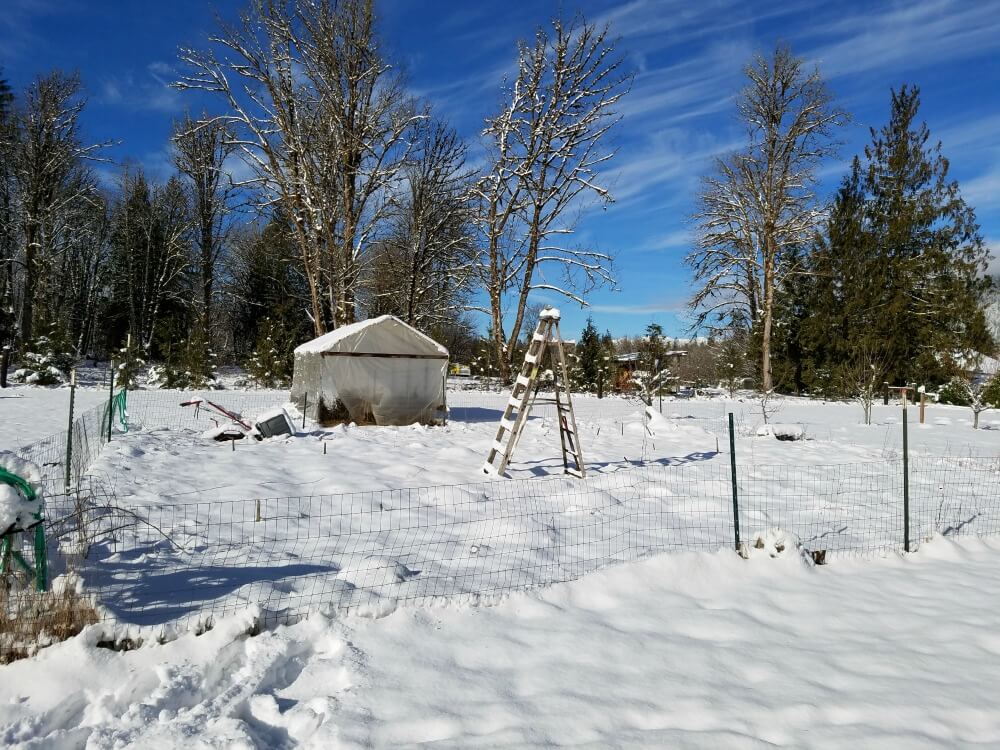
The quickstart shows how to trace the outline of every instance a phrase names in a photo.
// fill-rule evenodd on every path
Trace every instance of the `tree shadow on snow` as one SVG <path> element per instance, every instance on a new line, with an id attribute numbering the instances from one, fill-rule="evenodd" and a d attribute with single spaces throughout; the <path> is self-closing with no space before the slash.
<path id="1" fill-rule="evenodd" d="M 306 577 L 322 576 L 347 587 L 351 585 L 333 578 L 340 568 L 335 565 L 297 564 L 241 567 L 238 561 L 231 565 L 188 565 L 174 561 L 162 566 L 160 570 L 145 565 L 142 571 L 137 571 L 135 566 L 97 560 L 86 576 L 89 585 L 99 592 L 100 602 L 123 622 L 136 625 L 159 625 L 211 608 L 211 604 L 245 587 L 246 591 L 241 592 L 241 601 L 257 602 L 265 609 L 297 596 L 290 585 L 293 578 L 298 589 Z M 290 584 L 283 588 L 280 582 L 287 579 Z M 227 606 L 239 606 L 239 602 L 231 602 Z"/>
<path id="2" fill-rule="evenodd" d="M 655 459 L 630 459 L 625 457 L 620 461 L 586 462 L 586 470 L 600 472 L 604 469 L 611 467 L 620 467 L 624 465 L 631 467 L 667 466 L 677 467 L 693 463 L 711 460 L 720 454 L 714 451 L 695 452 L 679 457 L 666 457 Z M 510 469 L 527 468 L 535 477 L 560 476 L 564 474 L 562 465 L 557 457 L 543 460 L 516 462 L 516 465 L 511 465 Z"/>

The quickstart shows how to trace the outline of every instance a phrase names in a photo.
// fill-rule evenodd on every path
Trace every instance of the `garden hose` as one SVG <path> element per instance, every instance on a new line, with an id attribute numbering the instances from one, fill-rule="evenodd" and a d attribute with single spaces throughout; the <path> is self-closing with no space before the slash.
<path id="1" fill-rule="evenodd" d="M 34 569 L 37 591 L 45 591 L 47 587 L 47 563 L 46 546 L 44 534 L 43 519 L 40 508 L 37 513 L 32 514 L 34 521 L 25 531 L 34 527 L 34 548 L 36 565 Z M 18 564 L 27 572 L 32 572 L 32 568 L 24 559 L 20 552 L 12 549 L 11 535 L 6 535 L 0 544 L 0 575 L 7 572 L 8 560 L 12 560 Z M 28 481 L 0 466 L 0 482 L 12 486 L 22 494 L 28 502 L 34 502 L 37 498 L 37 493 Z"/>
<path id="2" fill-rule="evenodd" d="M 118 416 L 120 431 L 127 434 L 129 430 L 127 408 L 127 390 L 123 388 L 117 395 L 113 396 L 110 402 L 110 407 L 112 411 L 112 416 L 112 421 L 116 412 Z M 103 424 L 107 425 L 109 420 L 108 407 L 106 406 L 104 412 L 104 417 Z"/>

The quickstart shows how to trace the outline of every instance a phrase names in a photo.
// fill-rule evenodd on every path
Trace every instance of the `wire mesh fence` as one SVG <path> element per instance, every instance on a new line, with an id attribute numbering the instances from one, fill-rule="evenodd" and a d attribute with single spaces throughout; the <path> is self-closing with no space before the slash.
<path id="1" fill-rule="evenodd" d="M 911 456 L 905 489 L 902 460 L 820 465 L 763 465 L 709 460 L 678 466 L 643 465 L 596 473 L 584 480 L 556 477 L 325 495 L 235 498 L 196 503 L 165 495 L 145 503 L 116 498 L 109 480 L 86 475 L 107 437 L 109 410 L 101 405 L 78 414 L 69 433 L 29 445 L 19 453 L 45 468 L 48 569 L 58 584 L 46 593 L 33 593 L 29 581 L 36 554 L 26 534 L 10 543 L 27 564 L 4 579 L 0 594 L 0 663 L 58 636 L 67 619 L 79 624 L 98 620 L 142 626 L 181 628 L 258 605 L 265 625 L 294 620 L 308 611 L 382 611 L 400 604 L 462 598 L 477 599 L 580 577 L 596 569 L 665 551 L 715 550 L 737 546 L 737 520 L 743 543 L 752 547 L 757 535 L 777 527 L 799 539 L 803 548 L 827 560 L 846 555 L 873 555 L 903 549 L 907 528 L 915 546 L 934 536 L 1000 533 L 1000 458 Z M 203 406 L 180 406 L 201 397 L 247 417 L 287 402 L 287 393 L 273 391 L 205 393 L 142 391 L 129 394 L 125 413 L 114 417 L 113 430 L 206 430 L 219 418 Z M 626 402 L 590 405 L 594 419 L 628 418 L 642 407 Z M 491 405 L 465 405 L 452 403 L 453 419 L 479 420 Z M 904 494 L 908 488 L 909 516 L 904 515 Z"/>
<path id="2" fill-rule="evenodd" d="M 310 611 L 383 611 L 400 603 L 424 604 L 443 599 L 480 599 L 535 586 L 575 579 L 597 569 L 666 551 L 732 549 L 735 539 L 731 470 L 721 462 L 679 467 L 638 467 L 578 480 L 561 477 L 330 495 L 255 498 L 192 503 L 163 498 L 147 505 L 120 504 L 100 479 L 84 478 L 76 492 L 50 495 L 46 505 L 51 574 L 72 572 L 96 606 L 97 617 L 116 623 L 182 628 L 255 605 L 261 608 L 263 625 L 290 621 Z M 816 466 L 749 466 L 736 469 L 737 511 L 744 543 L 752 548 L 756 537 L 774 527 L 797 536 L 804 550 L 831 558 L 902 550 L 904 534 L 901 462 Z M 1000 532 L 1000 460 L 939 458 L 910 468 L 911 537 L 919 544 L 935 535 L 994 534 Z"/>
<path id="3" fill-rule="evenodd" d="M 137 390 L 115 399 L 109 394 L 109 401 L 75 413 L 71 421 L 67 412 L 67 428 L 39 440 L 13 449 L 16 455 L 39 466 L 45 479 L 51 481 L 63 479 L 64 488 L 74 486 L 98 458 L 111 437 L 131 431 L 174 430 L 206 430 L 231 420 L 207 406 L 208 402 L 217 403 L 231 413 L 250 418 L 269 409 L 288 403 L 287 391 L 230 391 L 220 394 L 215 392 L 162 390 Z"/>

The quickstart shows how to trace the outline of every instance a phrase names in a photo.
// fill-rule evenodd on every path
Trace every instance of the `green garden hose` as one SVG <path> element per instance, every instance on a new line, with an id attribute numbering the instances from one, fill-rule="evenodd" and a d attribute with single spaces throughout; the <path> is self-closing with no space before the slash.
<path id="1" fill-rule="evenodd" d="M 120 392 L 111 399 L 110 406 L 112 410 L 112 414 L 117 414 L 119 422 L 120 429 L 122 433 L 128 433 L 129 429 L 127 410 L 127 390 L 123 388 Z M 104 412 L 103 424 L 108 425 L 108 407 L 106 406 Z"/>
<path id="2" fill-rule="evenodd" d="M 34 548 L 36 565 L 34 569 L 37 591 L 45 591 L 47 587 L 47 559 L 43 520 L 40 508 L 38 512 L 32 514 L 34 521 Z M 37 496 L 36 491 L 28 481 L 0 466 L 0 482 L 12 486 L 17 490 L 30 502 L 36 501 Z M 31 572 L 32 568 L 24 559 L 20 552 L 13 550 L 10 535 L 4 537 L 0 546 L 0 573 L 7 573 L 8 560 L 12 560 L 23 568 L 27 572 Z"/>

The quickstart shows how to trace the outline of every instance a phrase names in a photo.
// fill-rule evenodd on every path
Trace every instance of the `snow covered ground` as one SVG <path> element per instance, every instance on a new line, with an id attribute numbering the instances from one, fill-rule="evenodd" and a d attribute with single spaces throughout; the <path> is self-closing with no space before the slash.
<path id="1" fill-rule="evenodd" d="M 450 394 L 451 422 L 445 428 L 401 427 L 339 427 L 323 430 L 311 424 L 294 438 L 256 443 L 218 444 L 200 436 L 212 424 L 204 413 L 195 421 L 192 411 L 177 406 L 185 394 L 149 392 L 158 404 L 146 427 L 118 439 L 91 472 L 114 477 L 120 497 L 186 496 L 189 500 L 336 493 L 482 481 L 481 466 L 493 441 L 506 394 L 462 392 Z M 800 425 L 806 439 L 789 443 L 755 435 L 763 421 L 753 401 L 705 400 L 664 401 L 662 421 L 648 425 L 640 402 L 579 396 L 575 403 L 585 460 L 591 473 L 607 473 L 640 464 L 679 466 L 701 461 L 729 465 L 725 413 L 734 411 L 738 437 L 736 449 L 741 464 L 785 465 L 840 464 L 899 459 L 902 440 L 900 407 L 876 405 L 873 426 L 861 425 L 861 409 L 855 404 L 788 399 L 772 421 Z M 932 406 L 924 425 L 917 424 L 917 410 L 910 408 L 910 453 L 931 456 L 1000 456 L 1000 413 L 983 415 L 984 430 L 971 430 L 971 411 L 962 407 Z M 508 471 L 514 479 L 562 474 L 558 432 L 551 408 L 535 410 Z M 261 410 L 268 399 L 281 401 L 281 392 L 249 392 Z M 241 394 L 224 392 L 211 396 L 224 405 L 241 405 Z M 142 421 L 141 392 L 134 395 L 134 411 Z"/>
<path id="2" fill-rule="evenodd" d="M 997 746 L 1000 740 L 994 685 L 1000 662 L 1000 539 L 935 539 L 914 555 L 809 567 L 790 551 L 775 559 L 759 553 L 744 561 L 731 552 L 665 554 L 594 573 L 578 581 L 509 596 L 491 607 L 457 605 L 400 609 L 382 618 L 312 616 L 308 620 L 248 637 L 252 611 L 226 620 L 207 633 L 122 653 L 95 647 L 103 626 L 0 669 L 0 745 L 13 748 L 290 748 L 408 747 L 430 742 L 439 747 L 909 747 Z"/>
<path id="3" fill-rule="evenodd" d="M 1000 592 L 1000 537 L 955 537 L 955 533 L 1000 533 L 1000 415 L 988 413 L 974 432 L 969 409 L 931 406 L 924 426 L 910 410 L 912 555 L 902 558 L 901 410 L 877 405 L 872 426 L 863 426 L 858 405 L 786 399 L 773 419 L 794 442 L 757 435 L 763 421 L 753 400 L 664 400 L 662 415 L 628 399 L 575 398 L 588 480 L 563 477 L 552 408 L 534 411 L 509 470 L 511 479 L 487 480 L 481 469 L 507 396 L 460 390 L 450 394 L 451 418 L 447 427 L 301 427 L 294 436 L 219 444 L 204 435 L 214 424 L 208 410 L 180 406 L 192 393 L 148 391 L 129 394 L 129 433 L 118 432 L 89 469 L 99 498 L 117 509 L 96 517 L 114 532 L 96 536 L 81 574 L 110 619 L 73 640 L 0 669 L 0 745 L 18 747 L 309 747 L 405 746 L 434 740 L 444 747 L 844 745 L 849 744 L 926 746 L 1000 742 L 1000 728 L 985 687 L 1000 658 L 994 601 Z M 2 448 L 64 430 L 68 391 L 17 387 L 1 393 Z M 828 566 L 811 567 L 789 546 L 776 560 L 752 546 L 753 535 L 776 525 L 795 532 L 808 550 L 832 550 Z M 749 561 L 735 555 L 726 415 L 735 414 L 742 539 L 752 541 Z M 228 390 L 205 395 L 250 417 L 287 400 L 286 392 Z M 108 395 L 97 385 L 78 389 L 77 404 L 99 409 Z M 247 637 L 254 625 L 307 614 L 306 620 Z M 127 637 L 144 643 L 126 654 L 95 645 Z M 214 628 L 199 637 L 191 628 L 212 613 Z M 867 553 L 863 561 L 836 552 Z"/>
<path id="4" fill-rule="evenodd" d="M 54 434 L 64 435 L 67 428 L 70 393 L 69 387 L 49 388 L 26 386 L 13 386 L 5 389 L 0 389 L 0 450 L 13 450 Z M 74 409 L 77 414 L 88 409 L 107 403 L 108 394 L 106 389 L 95 387 L 77 388 Z"/>
<path id="5" fill-rule="evenodd" d="M 811 551 L 876 554 L 903 546 L 899 406 L 876 407 L 874 426 L 862 426 L 857 405 L 787 399 L 776 418 L 786 425 L 780 434 L 804 434 L 794 442 L 756 435 L 762 423 L 754 401 L 665 400 L 662 416 L 633 400 L 578 397 L 575 403 L 589 479 L 582 482 L 562 476 L 558 431 L 550 406 L 534 412 L 508 471 L 512 479 L 485 481 L 481 466 L 494 437 L 505 394 L 470 391 L 450 393 L 451 418 L 447 427 L 319 427 L 308 422 L 295 436 L 222 444 L 204 436 L 215 423 L 209 410 L 180 406 L 193 394 L 144 390 L 129 395 L 129 433 L 118 433 L 90 468 L 95 503 L 125 510 L 99 515 L 87 537 L 96 540 L 81 573 L 113 617 L 138 625 L 186 624 L 261 604 L 267 622 L 280 621 L 321 605 L 389 611 L 400 603 L 501 592 L 576 578 L 608 564 L 627 562 L 664 550 L 717 549 L 734 544 L 730 465 L 725 414 L 736 414 L 740 522 L 744 532 L 779 525 L 799 535 Z M 1000 429 L 971 430 L 968 409 L 931 407 L 926 426 L 911 426 L 911 547 L 935 533 L 1000 532 Z M 221 391 L 207 396 L 250 417 L 288 399 L 285 392 Z M 53 499 L 48 516 L 75 517 L 75 499 L 64 509 Z"/>

